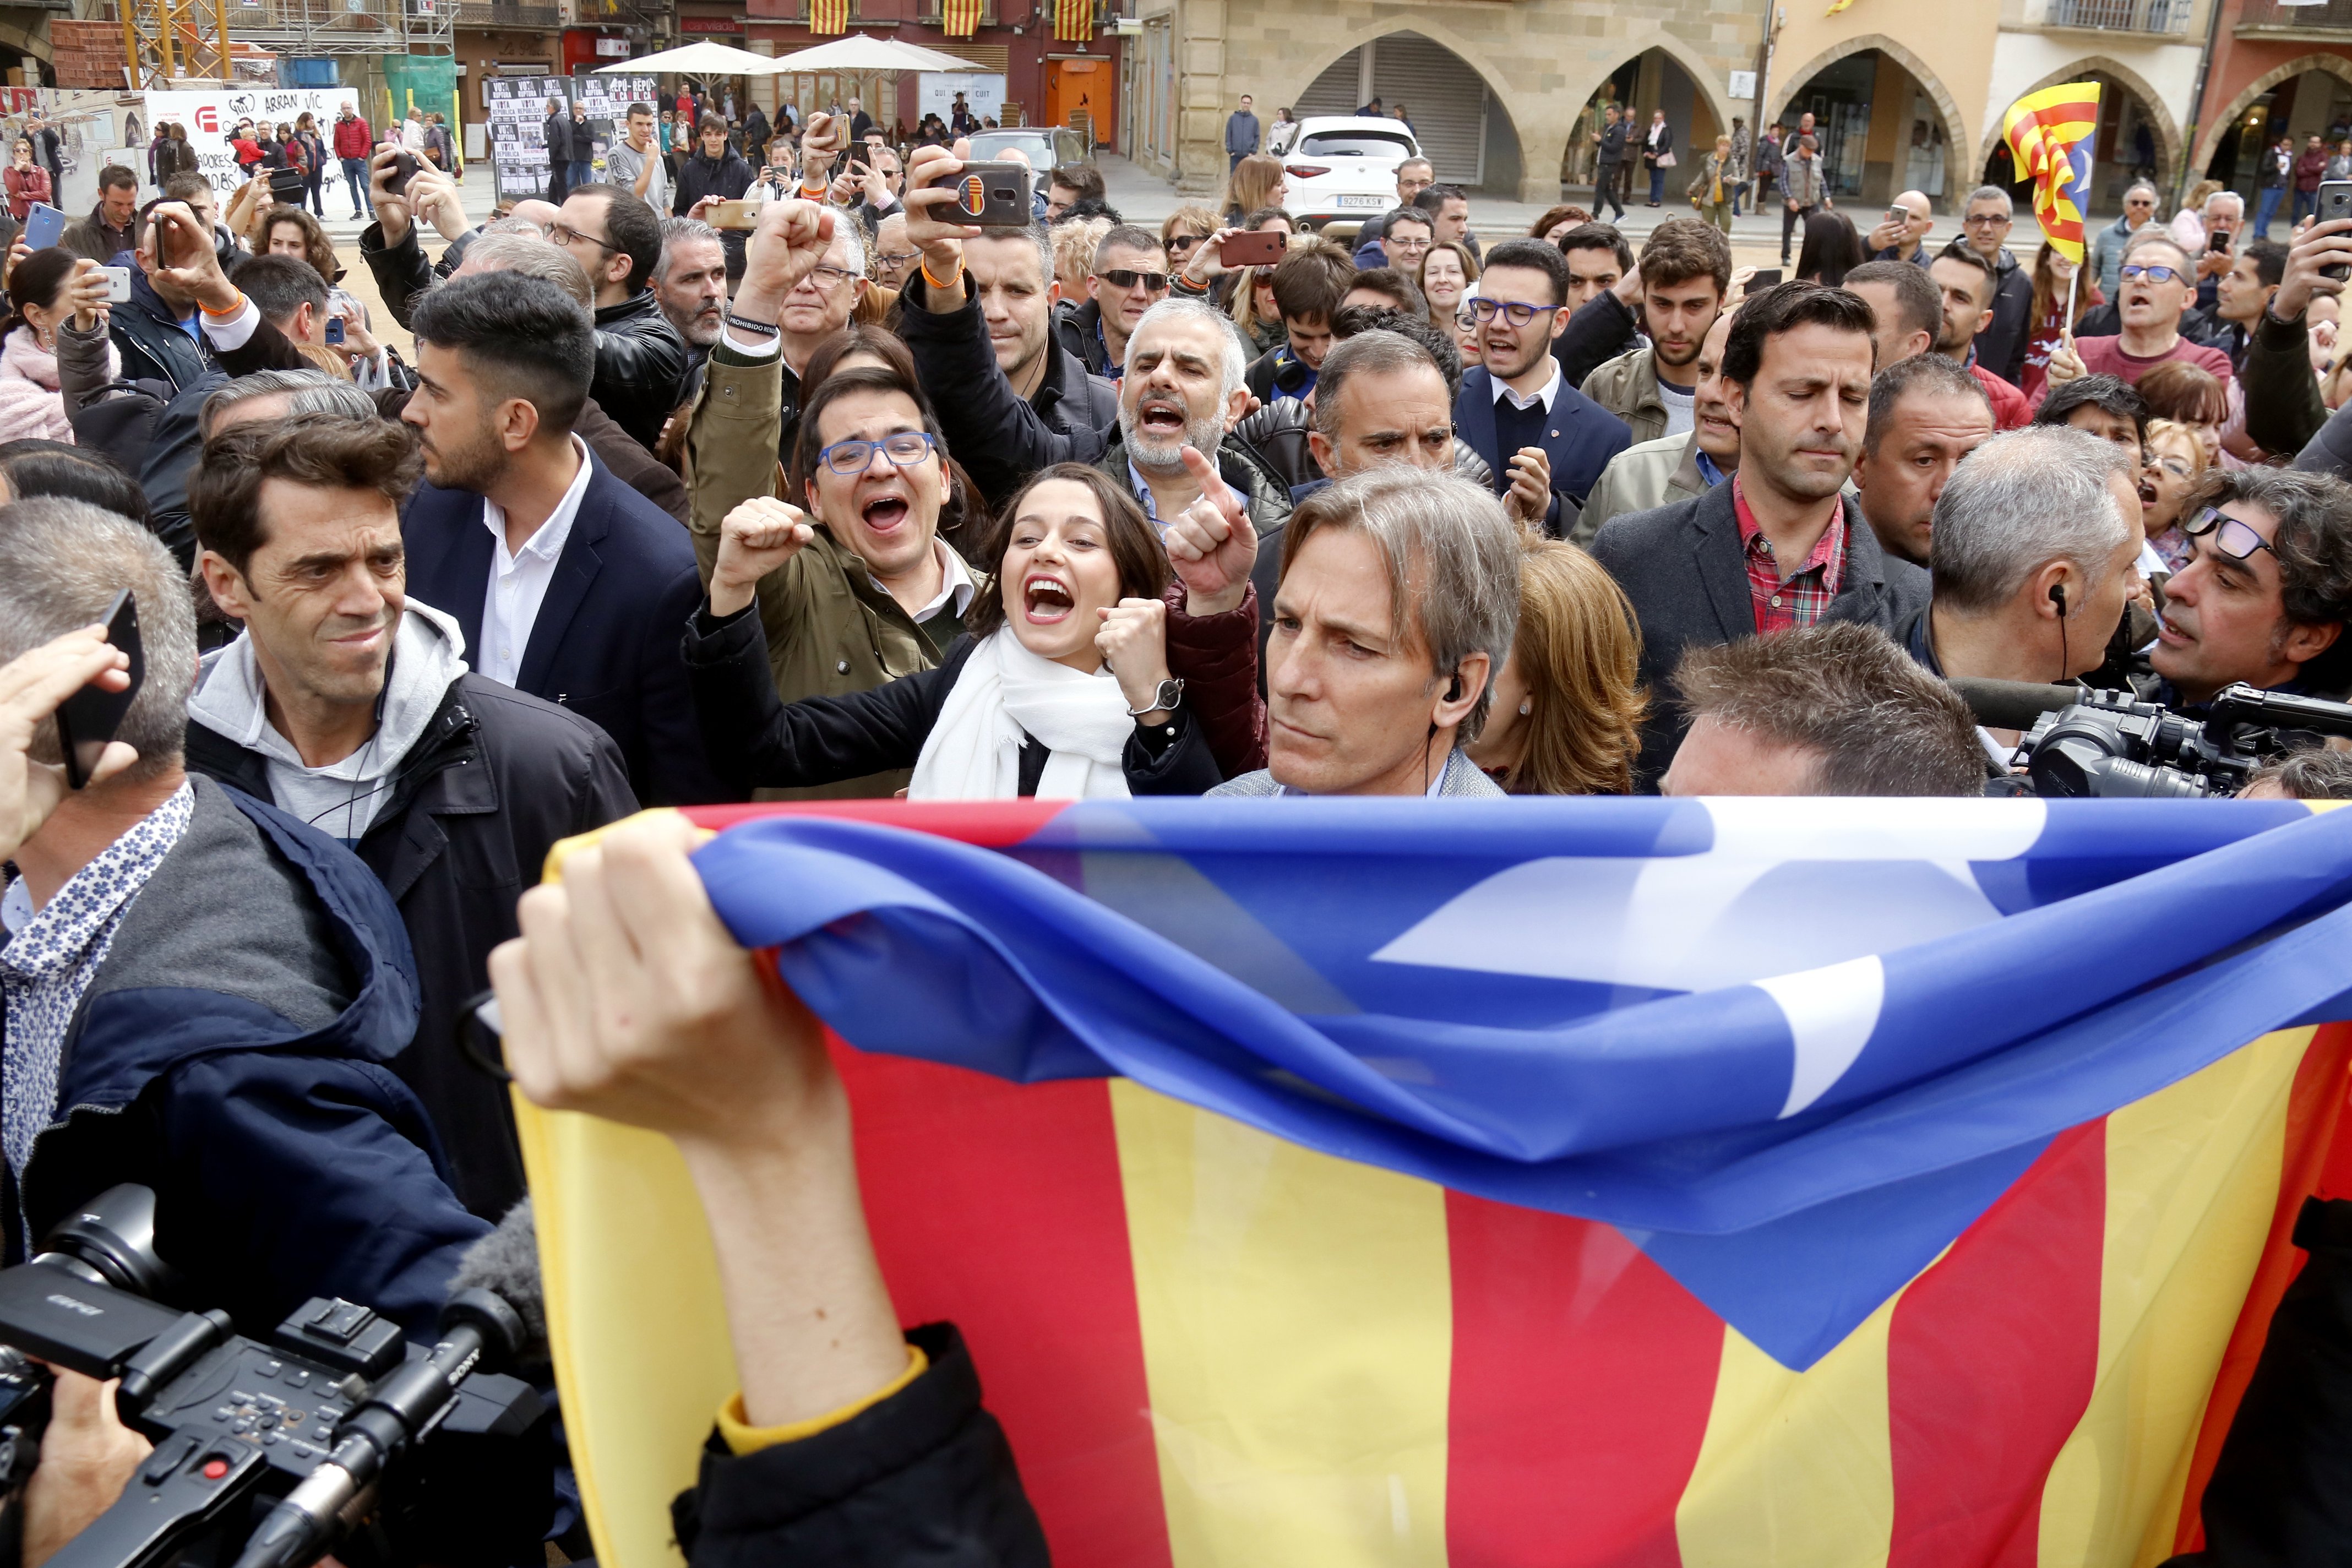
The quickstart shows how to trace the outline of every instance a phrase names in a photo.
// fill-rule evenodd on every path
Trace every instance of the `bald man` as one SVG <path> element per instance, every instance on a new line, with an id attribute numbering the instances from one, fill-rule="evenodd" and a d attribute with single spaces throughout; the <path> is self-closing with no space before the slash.
<path id="1" fill-rule="evenodd" d="M 1894 198 L 1878 224 L 1871 231 L 1866 240 L 1870 260 L 1902 260 L 1926 268 L 1930 259 L 1925 239 L 1933 224 L 1933 210 L 1927 195 L 1915 190 L 1905 192 Z"/>

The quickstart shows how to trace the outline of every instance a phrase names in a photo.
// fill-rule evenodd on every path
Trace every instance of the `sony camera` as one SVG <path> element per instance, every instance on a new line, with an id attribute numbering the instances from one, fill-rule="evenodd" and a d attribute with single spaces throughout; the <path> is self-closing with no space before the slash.
<path id="1" fill-rule="evenodd" d="M 48 1409 L 47 1363 L 100 1379 L 119 1378 L 118 1414 L 155 1445 L 116 1503 L 51 1560 L 56 1568 L 110 1568 L 192 1561 L 241 1568 L 305 1568 L 331 1550 L 351 1568 L 392 1568 L 422 1561 L 477 1568 L 540 1562 L 553 1500 L 551 1418 L 533 1387 L 502 1372 L 526 1342 L 524 1320 L 504 1298 L 478 1288 L 452 1295 L 433 1346 L 407 1342 L 396 1325 L 350 1301 L 313 1298 L 278 1326 L 268 1343 L 239 1335 L 222 1311 L 182 1311 L 155 1300 L 176 1283 L 153 1249 L 155 1198 L 145 1187 L 117 1186 L 53 1229 L 32 1261 L 0 1272 L 0 1480 L 19 1487 L 33 1472 Z"/>
<path id="2" fill-rule="evenodd" d="M 2352 705 L 2236 684 L 2215 695 L 2203 720 L 2192 719 L 2124 691 L 1964 679 L 1952 683 L 1983 724 L 2024 731 L 2019 752 L 2034 795 L 2056 798 L 2200 798 L 2235 795 L 2265 763 L 2328 736 L 2352 736 Z"/>

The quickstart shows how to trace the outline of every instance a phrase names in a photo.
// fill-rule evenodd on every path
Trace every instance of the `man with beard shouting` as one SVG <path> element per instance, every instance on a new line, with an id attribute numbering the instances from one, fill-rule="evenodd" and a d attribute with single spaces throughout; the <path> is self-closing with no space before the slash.
<path id="1" fill-rule="evenodd" d="M 1601 527 L 1591 548 L 1627 593 L 1642 632 L 1641 681 L 1662 691 L 1685 649 L 1828 621 L 1856 621 L 1891 632 L 1927 600 L 1929 577 L 1918 566 L 1886 556 L 1856 502 L 1840 495 L 1863 445 L 1874 359 L 1871 309 L 1853 293 L 1800 281 L 1777 286 L 1745 300 L 1726 341 L 1721 369 L 1725 397 L 1740 434 L 1740 463 L 1730 482 L 1657 510 L 1618 517 Z M 1653 790 L 1681 739 L 1682 717 L 1664 705 L 1646 723 L 1637 780 Z"/>

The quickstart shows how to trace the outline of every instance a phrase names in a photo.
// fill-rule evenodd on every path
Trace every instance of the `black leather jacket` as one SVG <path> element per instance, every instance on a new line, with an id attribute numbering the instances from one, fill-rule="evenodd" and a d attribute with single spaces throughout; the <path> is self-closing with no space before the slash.
<path id="1" fill-rule="evenodd" d="M 681 402 L 691 363 L 684 339 L 663 315 L 654 294 L 647 289 L 623 301 L 595 310 L 596 363 L 591 396 L 634 438 L 649 450 L 654 447 L 664 422 Z"/>

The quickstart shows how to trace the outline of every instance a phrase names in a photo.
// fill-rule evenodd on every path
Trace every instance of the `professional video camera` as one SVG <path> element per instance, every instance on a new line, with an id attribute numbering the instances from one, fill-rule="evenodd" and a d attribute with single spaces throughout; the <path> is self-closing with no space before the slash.
<path id="1" fill-rule="evenodd" d="M 47 1412 L 47 1379 L 27 1356 L 100 1379 L 120 1378 L 117 1411 L 155 1445 L 114 1505 L 51 1559 L 54 1568 L 132 1568 L 186 1560 L 237 1568 L 304 1568 L 332 1550 L 353 1568 L 430 1562 L 484 1568 L 537 1560 L 552 1505 L 551 1420 L 530 1384 L 488 1369 L 510 1363 L 527 1338 L 523 1319 L 498 1292 L 470 1288 L 452 1295 L 431 1348 L 405 1342 L 396 1325 L 349 1301 L 313 1298 L 279 1326 L 269 1344 L 238 1335 L 223 1311 L 181 1312 L 153 1300 L 175 1282 L 154 1251 L 155 1197 L 145 1187 L 115 1186 L 52 1230 L 31 1262 L 0 1272 L 0 1341 L 16 1359 L 0 1366 L 0 1480 L 19 1484 L 31 1475 Z"/>
<path id="2" fill-rule="evenodd" d="M 1986 726 L 2024 731 L 2019 751 L 2035 795 L 2057 798 L 2211 797 L 2235 795 L 2265 762 L 2309 743 L 2313 736 L 2352 736 L 2352 705 L 2235 684 L 2216 694 L 2201 721 L 2113 690 L 1962 679 L 1950 683 Z"/>

